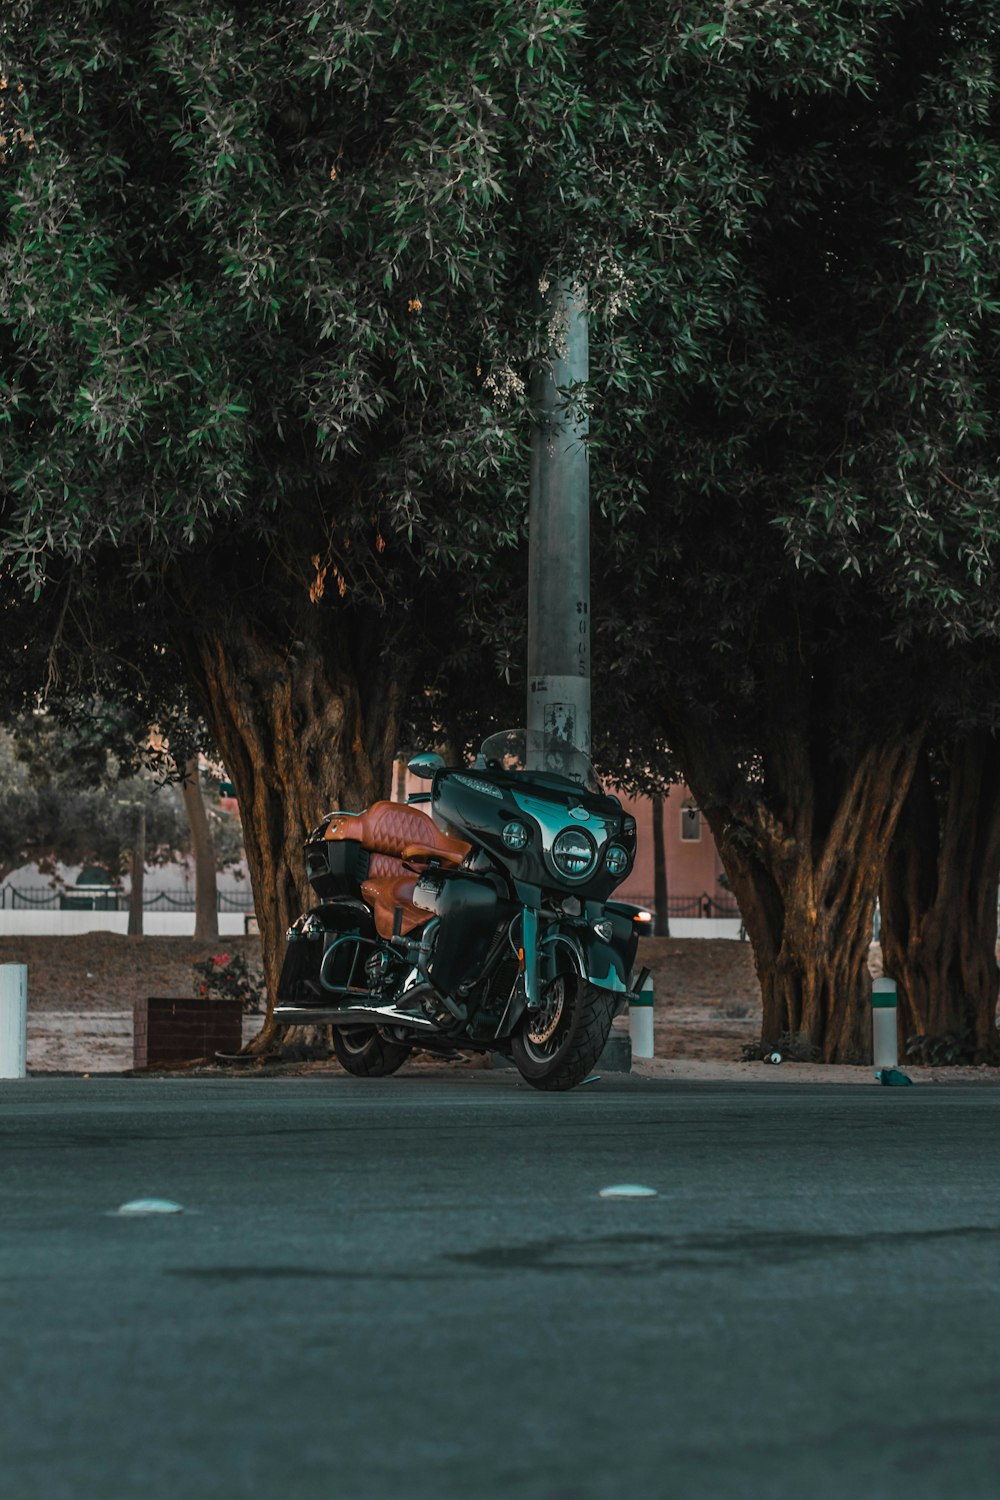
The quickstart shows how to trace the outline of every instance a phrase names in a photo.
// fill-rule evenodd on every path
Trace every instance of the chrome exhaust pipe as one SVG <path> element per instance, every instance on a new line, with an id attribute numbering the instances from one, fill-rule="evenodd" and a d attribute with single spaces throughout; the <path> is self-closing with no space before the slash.
<path id="1" fill-rule="evenodd" d="M 440 1027 L 422 1014 L 402 1011 L 393 1006 L 357 1006 L 339 1007 L 332 1005 L 314 1005 L 304 1006 L 279 1004 L 274 1007 L 274 1021 L 289 1025 L 332 1024 L 340 1026 L 358 1026 L 385 1025 L 402 1026 L 408 1029 L 436 1033 L 440 1033 Z"/>

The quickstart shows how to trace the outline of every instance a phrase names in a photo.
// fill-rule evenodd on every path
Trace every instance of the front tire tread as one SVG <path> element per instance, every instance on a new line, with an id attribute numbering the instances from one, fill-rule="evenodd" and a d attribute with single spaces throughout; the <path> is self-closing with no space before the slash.
<path id="1" fill-rule="evenodd" d="M 526 1051 L 520 1033 L 512 1038 L 512 1056 L 522 1077 L 535 1088 L 547 1091 L 566 1091 L 578 1085 L 592 1070 L 603 1050 L 610 1033 L 617 998 L 614 993 L 579 980 L 579 990 L 574 1003 L 577 1012 L 566 1045 L 555 1057 L 550 1067 L 545 1068 Z"/>

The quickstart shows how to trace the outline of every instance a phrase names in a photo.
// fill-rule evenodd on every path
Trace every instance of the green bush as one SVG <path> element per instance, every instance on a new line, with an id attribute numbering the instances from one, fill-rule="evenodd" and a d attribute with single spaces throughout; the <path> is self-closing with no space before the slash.
<path id="1" fill-rule="evenodd" d="M 194 965 L 196 991 L 201 999 L 223 998 L 240 1000 L 244 1012 L 253 1013 L 264 1009 L 266 994 L 263 972 L 258 966 L 249 964 L 245 956 L 240 954 L 221 953 Z"/>
<path id="2" fill-rule="evenodd" d="M 918 1065 L 935 1066 L 956 1066 L 976 1062 L 976 1040 L 970 1031 L 940 1033 L 936 1035 L 913 1034 L 907 1038 L 905 1048 L 907 1060 Z"/>

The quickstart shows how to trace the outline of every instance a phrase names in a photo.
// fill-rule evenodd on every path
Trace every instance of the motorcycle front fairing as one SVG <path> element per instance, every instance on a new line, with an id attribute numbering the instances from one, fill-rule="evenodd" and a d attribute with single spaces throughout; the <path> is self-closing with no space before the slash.
<path id="1" fill-rule="evenodd" d="M 562 778 L 524 773 L 443 768 L 433 778 L 432 815 L 439 828 L 471 841 L 501 868 L 515 884 L 555 890 L 584 902 L 606 902 L 634 861 L 636 837 L 635 819 L 625 814 L 617 798 L 589 791 Z M 580 837 L 591 855 L 588 869 L 578 877 L 559 868 L 556 862 L 557 841 L 574 834 Z M 606 861 L 612 848 L 623 858 L 621 867 L 613 872 Z M 512 827 L 523 842 L 510 843 Z"/>
<path id="2" fill-rule="evenodd" d="M 629 993 L 638 937 L 631 908 L 608 900 L 635 861 L 636 821 L 624 811 L 619 800 L 600 791 L 596 784 L 584 785 L 561 775 L 507 768 L 483 758 L 474 768 L 439 768 L 433 776 L 432 814 L 439 827 L 472 842 L 480 852 L 476 857 L 503 871 L 521 910 L 520 943 L 523 986 L 520 1005 L 532 1009 L 540 1004 L 544 987 L 569 965 L 591 984 L 619 995 L 623 1006 Z M 577 844 L 581 858 L 579 871 L 559 859 L 559 848 L 567 839 Z M 516 1020 L 517 1003 L 507 1020 Z"/>

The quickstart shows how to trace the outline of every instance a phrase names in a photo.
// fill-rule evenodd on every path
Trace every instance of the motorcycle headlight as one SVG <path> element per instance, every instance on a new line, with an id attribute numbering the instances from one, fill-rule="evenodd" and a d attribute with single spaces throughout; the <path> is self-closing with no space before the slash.
<path id="1" fill-rule="evenodd" d="M 503 826 L 501 837 L 506 847 L 515 851 L 523 850 L 529 842 L 529 831 L 525 824 L 518 821 L 510 821 Z"/>
<path id="2" fill-rule="evenodd" d="M 623 875 L 627 869 L 630 861 L 629 853 L 623 846 L 616 844 L 611 844 L 608 848 L 606 855 L 606 865 L 609 872 L 615 876 Z"/>
<path id="3" fill-rule="evenodd" d="M 563 874 L 571 878 L 580 878 L 589 873 L 596 861 L 596 846 L 592 836 L 583 829 L 573 828 L 565 830 L 557 836 L 552 845 L 552 859 L 557 869 Z"/>

